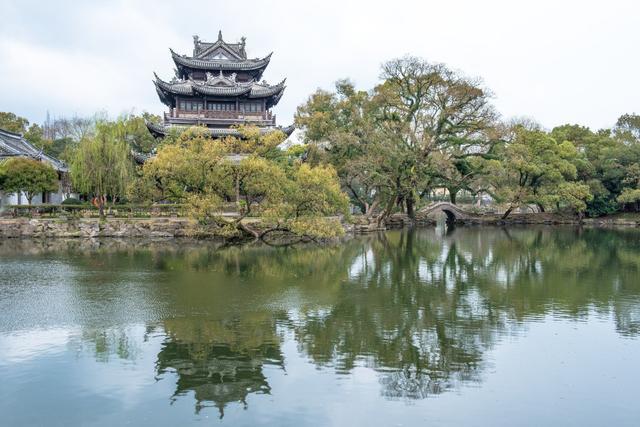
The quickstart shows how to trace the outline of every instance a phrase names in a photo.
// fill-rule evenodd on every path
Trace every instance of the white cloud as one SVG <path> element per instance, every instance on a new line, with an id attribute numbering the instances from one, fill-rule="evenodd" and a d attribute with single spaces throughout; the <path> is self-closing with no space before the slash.
<path id="1" fill-rule="evenodd" d="M 215 38 L 219 28 L 230 41 L 246 35 L 250 57 L 275 52 L 265 77 L 273 83 L 287 77 L 287 90 L 276 110 L 280 123 L 289 124 L 296 107 L 317 87 L 330 87 L 337 78 L 350 77 L 363 89 L 376 84 L 380 62 L 407 53 L 446 63 L 471 75 L 481 77 L 496 96 L 495 103 L 504 116 L 530 115 L 549 127 L 568 122 L 576 122 L 596 128 L 610 126 L 621 113 L 639 111 L 640 87 L 636 82 L 640 69 L 640 58 L 635 52 L 640 44 L 638 21 L 640 5 L 631 0 L 593 1 L 487 1 L 459 0 L 455 2 L 425 1 L 351 1 L 203 2 L 188 5 L 170 1 L 134 2 L 121 0 L 114 2 L 51 3 L 34 1 L 0 5 L 0 13 L 5 17 L 0 32 L 0 109 L 12 111 L 39 122 L 48 108 L 54 114 L 88 114 L 105 108 L 113 115 L 132 108 L 160 113 L 165 108 L 158 100 L 150 80 L 153 71 L 169 79 L 173 66 L 167 48 L 190 53 L 192 33 L 206 40 Z"/>

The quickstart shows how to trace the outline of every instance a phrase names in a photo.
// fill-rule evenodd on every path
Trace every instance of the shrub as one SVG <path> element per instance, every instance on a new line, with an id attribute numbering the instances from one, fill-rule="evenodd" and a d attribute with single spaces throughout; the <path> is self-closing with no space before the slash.
<path id="1" fill-rule="evenodd" d="M 67 198 L 60 204 L 65 205 L 81 205 L 82 203 L 79 199 L 71 197 Z"/>

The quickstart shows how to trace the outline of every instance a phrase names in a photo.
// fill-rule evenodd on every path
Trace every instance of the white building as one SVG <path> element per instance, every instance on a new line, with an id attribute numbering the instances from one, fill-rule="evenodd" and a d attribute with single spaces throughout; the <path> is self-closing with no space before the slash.
<path id="1" fill-rule="evenodd" d="M 59 180 L 58 191 L 43 193 L 35 196 L 32 201 L 32 204 L 41 204 L 45 203 L 54 204 L 59 204 L 66 198 L 71 196 L 68 181 L 68 167 L 61 161 L 45 154 L 39 149 L 35 147 L 25 140 L 22 135 L 0 129 L 0 162 L 1 162 L 13 157 L 26 157 L 48 163 L 57 171 Z M 0 209 L 9 205 L 28 205 L 26 196 L 21 193 L 12 193 L 6 194 L 0 191 Z"/>

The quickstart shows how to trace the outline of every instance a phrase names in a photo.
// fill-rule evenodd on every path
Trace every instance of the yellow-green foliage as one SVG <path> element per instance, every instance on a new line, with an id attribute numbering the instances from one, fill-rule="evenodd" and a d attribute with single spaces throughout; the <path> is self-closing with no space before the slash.
<path id="1" fill-rule="evenodd" d="M 637 189 L 627 188 L 622 191 L 622 193 L 618 196 L 617 201 L 621 203 L 636 203 L 640 201 L 640 189 Z"/>
<path id="2" fill-rule="evenodd" d="M 339 221 L 327 217 L 347 214 L 348 199 L 341 191 L 336 171 L 330 166 L 311 166 L 297 162 L 281 161 L 283 157 L 288 158 L 290 154 L 278 148 L 286 136 L 279 131 L 263 135 L 255 128 L 242 128 L 243 139 L 230 137 L 219 140 L 212 139 L 206 129 L 192 128 L 166 142 L 159 148 L 157 156 L 144 165 L 140 182 L 136 187 L 136 193 L 144 192 L 154 201 L 169 200 L 188 204 L 190 215 L 204 224 L 216 224 L 224 235 L 233 236 L 252 231 L 245 218 L 257 215 L 276 228 L 316 237 L 334 237 L 342 231 Z M 237 216 L 223 215 L 224 208 L 235 203 Z"/>
<path id="3" fill-rule="evenodd" d="M 494 195 L 500 201 L 507 202 L 511 208 L 535 203 L 539 206 L 556 205 L 566 206 L 577 212 L 583 212 L 586 208 L 586 202 L 593 198 L 588 185 L 575 181 L 577 174 L 575 161 L 578 154 L 575 146 L 569 142 L 560 143 L 543 131 L 526 129 L 522 127 L 516 127 L 514 139 L 505 145 L 499 153 L 500 160 L 487 161 L 488 179 L 495 191 Z"/>
<path id="4" fill-rule="evenodd" d="M 97 126 L 97 131 L 95 136 L 83 138 L 73 154 L 70 166 L 70 173 L 74 188 L 82 193 L 86 193 L 98 197 L 118 197 L 124 195 L 132 174 L 132 163 L 129 145 L 124 139 L 118 124 L 110 123 L 102 123 Z"/>

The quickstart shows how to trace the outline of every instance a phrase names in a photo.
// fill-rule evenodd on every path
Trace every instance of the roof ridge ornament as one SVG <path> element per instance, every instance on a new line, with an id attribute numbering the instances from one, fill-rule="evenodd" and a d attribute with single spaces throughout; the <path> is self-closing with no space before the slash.
<path id="1" fill-rule="evenodd" d="M 201 50 L 201 43 L 200 39 L 198 35 L 193 35 L 193 39 L 194 45 L 193 54 L 194 56 L 198 54 Z"/>
<path id="2" fill-rule="evenodd" d="M 245 48 L 246 46 L 246 37 L 244 36 L 241 37 L 240 46 L 240 53 L 242 57 L 246 59 L 247 56 Z"/>
<path id="3" fill-rule="evenodd" d="M 218 41 L 223 41 L 222 34 L 221 30 L 219 30 L 218 37 Z"/>

